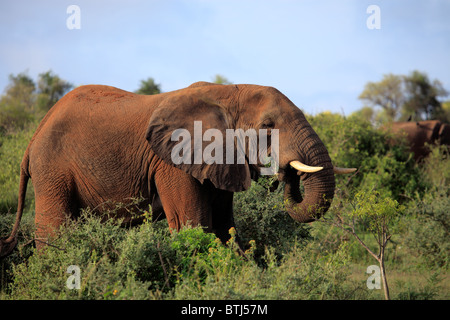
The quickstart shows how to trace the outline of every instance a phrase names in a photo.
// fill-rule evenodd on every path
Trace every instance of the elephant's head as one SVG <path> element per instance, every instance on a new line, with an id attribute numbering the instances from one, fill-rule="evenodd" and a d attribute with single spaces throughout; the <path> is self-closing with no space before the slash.
<path id="1" fill-rule="evenodd" d="M 278 179 L 285 182 L 285 202 L 288 213 L 298 222 L 308 222 L 316 219 L 326 212 L 334 195 L 335 183 L 333 166 L 325 146 L 307 121 L 303 113 L 286 97 L 274 88 L 251 85 L 217 85 L 201 82 L 167 96 L 156 109 L 151 117 L 146 138 L 157 155 L 165 161 L 190 174 L 200 181 L 210 180 L 216 188 L 232 191 L 243 191 L 250 187 L 251 181 L 259 176 L 264 161 L 258 156 L 256 164 L 251 154 L 252 145 L 248 143 L 245 148 L 245 156 L 241 163 L 236 156 L 239 152 L 233 139 L 230 149 L 229 133 L 240 129 L 245 132 L 267 133 L 267 141 L 257 140 L 258 152 L 265 151 L 274 158 L 278 157 Z M 299 187 L 300 179 L 303 183 L 305 192 L 302 198 Z M 234 155 L 227 159 L 231 151 Z"/>

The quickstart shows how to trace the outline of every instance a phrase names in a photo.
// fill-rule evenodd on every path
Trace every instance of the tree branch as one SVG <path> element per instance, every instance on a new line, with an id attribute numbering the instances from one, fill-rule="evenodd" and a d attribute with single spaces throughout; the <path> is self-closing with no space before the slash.
<path id="1" fill-rule="evenodd" d="M 352 225 L 345 224 L 344 222 L 336 223 L 326 219 L 321 219 L 319 220 L 318 220 L 338 228 L 354 236 L 359 243 L 379 262 L 380 262 L 380 256 L 375 254 L 359 237 L 356 233 L 354 227 L 354 221 Z M 350 230 L 344 227 L 346 226 L 350 228 Z"/>

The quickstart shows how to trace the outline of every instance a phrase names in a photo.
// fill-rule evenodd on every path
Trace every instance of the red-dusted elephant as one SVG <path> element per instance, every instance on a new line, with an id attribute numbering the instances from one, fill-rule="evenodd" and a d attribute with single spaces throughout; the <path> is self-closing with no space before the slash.
<path id="1" fill-rule="evenodd" d="M 437 120 L 426 120 L 428 121 L 394 122 L 391 127 L 392 132 L 405 135 L 406 138 L 410 146 L 410 150 L 414 153 L 414 157 L 417 162 L 425 158 L 430 152 L 424 143 L 433 144 L 438 144 L 450 146 L 450 125 Z"/>
<path id="2" fill-rule="evenodd" d="M 205 227 L 206 231 L 213 232 L 224 242 L 229 237 L 228 231 L 233 225 L 233 193 L 247 189 L 265 166 L 249 163 L 251 156 L 247 152 L 240 163 L 223 158 L 218 151 L 237 152 L 235 148 L 217 149 L 214 156 L 217 161 L 202 161 L 201 155 L 211 154 L 212 135 L 226 137 L 229 131 L 262 129 L 266 132 L 278 132 L 279 146 L 275 152 L 270 144 L 266 150 L 269 156 L 276 152 L 279 159 L 278 179 L 286 182 L 285 195 L 287 212 L 298 222 L 312 221 L 326 212 L 334 195 L 336 171 L 324 145 L 303 114 L 287 97 L 274 88 L 254 85 L 218 85 L 202 82 L 180 90 L 154 95 L 139 95 L 108 86 L 89 85 L 76 88 L 55 104 L 41 122 L 25 152 L 21 166 L 18 209 L 15 225 L 9 237 L 0 240 L 0 257 L 9 254 L 17 242 L 17 233 L 23 209 L 27 182 L 32 178 L 35 194 L 35 217 L 37 246 L 41 247 L 68 217 L 77 218 L 80 207 L 103 208 L 118 202 L 123 203 L 132 198 L 144 197 L 142 205 L 145 209 L 151 204 L 153 211 L 165 216 L 171 229 L 177 229 L 188 223 Z M 179 161 L 180 137 L 185 137 L 183 161 Z M 304 183 L 305 194 L 303 198 L 299 190 L 299 179 Z M 124 218 L 129 219 L 127 212 L 122 212 Z"/>

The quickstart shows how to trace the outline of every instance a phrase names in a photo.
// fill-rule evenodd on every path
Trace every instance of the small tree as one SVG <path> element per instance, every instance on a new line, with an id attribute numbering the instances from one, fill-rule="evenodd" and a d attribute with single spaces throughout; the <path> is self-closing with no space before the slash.
<path id="1" fill-rule="evenodd" d="M 34 93 L 36 88 L 34 81 L 30 78 L 26 72 L 22 72 L 15 76 L 13 74 L 9 75 L 9 83 L 6 88 L 4 93 L 0 98 L 0 131 L 10 132 L 17 128 L 23 128 L 27 123 L 33 119 L 35 97 Z"/>
<path id="2" fill-rule="evenodd" d="M 442 105 L 439 97 L 445 97 L 449 94 L 443 87 L 440 81 L 438 80 L 431 81 L 427 75 L 427 74 L 417 71 L 413 71 L 412 73 L 404 78 L 406 90 L 407 99 L 403 107 L 405 114 L 414 114 L 416 119 L 422 119 L 426 120 L 435 119 L 442 111 Z"/>
<path id="3" fill-rule="evenodd" d="M 141 80 L 140 86 L 138 90 L 135 91 L 135 93 L 140 94 L 148 95 L 152 95 L 161 93 L 160 84 L 156 84 L 153 78 L 150 77 L 145 80 Z"/>
<path id="4" fill-rule="evenodd" d="M 368 104 L 372 107 L 380 106 L 381 107 L 390 121 L 396 120 L 401 110 L 400 110 L 405 101 L 403 78 L 404 77 L 392 74 L 383 75 L 383 79 L 379 82 L 368 82 L 365 87 L 359 98 Z"/>
<path id="5" fill-rule="evenodd" d="M 39 74 L 39 77 L 37 89 L 37 105 L 39 110 L 45 113 L 60 99 L 69 91 L 73 88 L 72 84 L 62 79 L 57 75 L 50 70 L 44 73 Z"/>
<path id="6" fill-rule="evenodd" d="M 219 74 L 216 74 L 213 80 L 214 83 L 228 85 L 228 84 L 232 84 L 232 82 L 231 82 L 225 77 Z"/>
<path id="7" fill-rule="evenodd" d="M 37 85 L 25 71 L 16 75 L 11 74 L 9 77 L 9 83 L 6 88 L 4 94 L 0 96 L 0 131 L 11 132 L 18 129 L 24 128 L 26 124 L 35 119 L 40 120 L 48 110 L 61 98 L 70 90 L 74 87 L 72 84 L 62 79 L 51 71 L 39 74 Z"/>
<path id="8" fill-rule="evenodd" d="M 385 263 L 385 250 L 392 235 L 391 231 L 389 227 L 403 209 L 403 207 L 399 206 L 398 202 L 375 191 L 374 193 L 358 192 L 355 196 L 355 200 L 352 204 L 352 209 L 348 212 L 337 212 L 332 219 L 327 219 L 323 218 L 319 220 L 337 227 L 354 236 L 357 241 L 379 262 L 385 298 L 389 301 L 389 289 L 386 276 Z M 356 228 L 361 226 L 365 227 L 364 229 L 370 232 L 375 238 L 378 249 L 377 254 L 361 239 L 356 230 Z"/>

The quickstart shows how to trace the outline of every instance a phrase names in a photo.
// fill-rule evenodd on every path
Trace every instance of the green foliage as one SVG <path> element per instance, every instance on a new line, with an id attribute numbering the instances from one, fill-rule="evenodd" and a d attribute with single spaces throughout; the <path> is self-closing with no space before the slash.
<path id="1" fill-rule="evenodd" d="M 225 77 L 219 74 L 216 74 L 213 80 L 214 83 L 228 85 L 228 84 L 232 84 L 232 82 L 231 82 Z"/>
<path id="2" fill-rule="evenodd" d="M 346 267 L 347 258 L 347 251 L 344 245 L 337 253 L 329 254 L 315 255 L 313 246 L 304 247 L 295 245 L 285 254 L 281 260 L 278 258 L 274 248 L 267 248 L 264 254 L 266 268 L 263 269 L 251 261 L 240 260 L 231 267 L 223 268 L 223 265 L 229 266 L 232 255 L 227 255 L 219 261 L 220 270 L 214 268 L 214 272 L 209 272 L 206 278 L 201 282 L 197 279 L 189 278 L 175 289 L 174 295 L 175 299 L 214 299 L 218 300 L 229 299 L 243 299 L 247 300 L 262 299 L 287 299 L 291 300 L 304 299 L 336 299 L 355 298 L 354 291 L 355 284 L 351 282 L 346 282 L 348 274 Z"/>
<path id="3" fill-rule="evenodd" d="M 237 284 L 230 280 L 238 274 L 251 268 L 256 272 L 256 268 L 253 262 L 240 255 L 235 239 L 236 234 L 234 228 L 230 229 L 231 239 L 224 246 L 220 240 L 212 235 L 206 235 L 201 228 L 188 229 L 181 230 L 175 237 L 172 247 L 176 249 L 180 258 L 180 262 L 177 269 L 177 282 L 172 294 L 175 299 L 222 299 L 233 298 L 234 293 L 233 286 Z M 247 252 L 247 258 L 252 257 L 252 249 Z"/>
<path id="4" fill-rule="evenodd" d="M 374 107 L 378 106 L 382 108 L 390 122 L 397 118 L 401 108 L 405 101 L 404 86 L 404 77 L 392 74 L 386 74 L 380 82 L 368 82 L 365 87 L 359 98 Z"/>
<path id="5" fill-rule="evenodd" d="M 427 268 L 440 267 L 447 269 L 449 268 L 450 238 L 449 230 L 450 226 L 450 195 L 447 190 L 440 189 L 436 189 L 424 195 L 422 199 L 418 198 L 410 204 L 409 210 L 414 222 L 410 226 L 406 235 L 406 244 L 414 256 L 416 256 L 422 265 Z"/>
<path id="6" fill-rule="evenodd" d="M 0 102 L 0 134 L 13 130 L 17 128 L 24 128 L 26 124 L 30 122 L 34 119 L 33 115 L 26 111 L 22 105 L 16 105 L 13 103 L 2 100 Z"/>
<path id="7" fill-rule="evenodd" d="M 51 71 L 39 74 L 37 87 L 34 82 L 25 72 L 20 73 L 16 76 L 12 75 L 9 76 L 9 82 L 5 94 L 0 97 L 0 132 L 13 132 L 18 129 L 24 129 L 32 120 L 40 120 L 51 107 L 66 93 L 74 86 L 56 75 Z"/>
<path id="8" fill-rule="evenodd" d="M 102 223 L 101 219 L 92 217 L 85 211 L 80 220 L 69 222 L 67 226 L 57 239 L 41 253 L 35 253 L 28 259 L 27 263 L 20 264 L 13 268 L 14 281 L 10 287 L 12 299 L 93 299 L 107 296 L 114 285 L 121 289 L 127 285 L 136 284 L 132 277 L 125 277 L 122 285 L 119 270 L 113 266 L 119 258 L 117 247 L 124 237 L 126 232 L 113 222 Z M 71 290 L 66 287 L 66 282 L 69 276 L 66 269 L 71 265 L 77 265 L 82 271 L 81 290 Z"/>
<path id="9" fill-rule="evenodd" d="M 402 206 L 399 206 L 398 202 L 388 197 L 383 197 L 377 191 L 371 192 L 373 193 L 358 192 L 355 196 L 353 207 L 355 208 L 350 213 L 350 217 L 353 219 L 361 219 L 367 221 L 367 230 L 372 233 L 378 238 L 380 238 L 382 233 L 389 233 L 388 229 L 389 225 L 395 221 L 404 209 Z"/>
<path id="10" fill-rule="evenodd" d="M 424 160 L 424 164 L 420 167 L 421 175 L 424 180 L 425 186 L 430 189 L 431 188 L 443 189 L 449 191 L 450 181 L 450 156 L 448 146 L 442 145 L 428 145 L 431 151 L 429 156 Z"/>
<path id="11" fill-rule="evenodd" d="M 440 109 L 436 111 L 435 115 L 436 119 L 440 120 L 445 123 L 450 123 L 450 100 L 447 100 L 441 104 L 441 108 Z"/>
<path id="12" fill-rule="evenodd" d="M 170 234 L 165 224 L 147 222 L 136 228 L 126 229 L 111 220 L 104 222 L 101 217 L 95 216 L 86 209 L 79 220 L 69 222 L 43 252 L 35 253 L 12 265 L 9 285 L 3 291 L 4 298 L 13 299 L 194 299 L 333 299 L 351 296 L 346 292 L 348 272 L 345 267 L 348 261 L 347 249 L 343 246 L 335 253 L 317 254 L 313 247 L 296 244 L 279 259 L 274 248 L 268 247 L 263 255 L 267 268 L 262 268 L 253 261 L 253 246 L 246 252 L 245 256 L 241 255 L 235 241 L 236 232 L 230 229 L 231 239 L 226 245 L 222 244 L 214 235 L 205 233 L 201 228 L 186 228 Z M 80 268 L 80 289 L 69 289 L 66 285 L 69 275 L 66 268 L 74 264 Z"/>
<path id="13" fill-rule="evenodd" d="M 427 280 L 426 284 L 418 288 L 409 284 L 399 281 L 399 292 L 397 296 L 397 300 L 431 300 L 436 299 L 439 295 L 439 291 L 443 290 L 440 284 L 443 279 L 440 275 L 439 271 L 431 274 L 426 280 Z"/>
<path id="14" fill-rule="evenodd" d="M 445 90 L 439 80 L 435 80 L 431 81 L 425 73 L 414 70 L 408 75 L 400 75 L 388 74 L 384 75 L 382 80 L 378 82 L 368 82 L 359 97 L 372 108 L 381 107 L 382 111 L 378 113 L 377 119 L 383 122 L 389 122 L 411 118 L 417 121 L 422 120 L 439 119 L 445 122 L 448 114 L 443 110 L 440 98 L 448 96 L 449 93 Z"/>
<path id="15" fill-rule="evenodd" d="M 62 79 L 51 71 L 47 71 L 47 72 L 39 74 L 38 87 L 36 102 L 37 107 L 38 111 L 43 112 L 42 116 L 61 98 L 70 90 L 74 87 L 72 84 Z"/>
<path id="16" fill-rule="evenodd" d="M 322 217 L 321 222 L 325 222 L 344 231 L 355 238 L 360 245 L 374 258 L 379 262 L 383 279 L 383 286 L 385 290 L 385 298 L 389 300 L 389 294 L 388 285 L 385 276 L 385 249 L 392 236 L 392 232 L 391 227 L 397 222 L 398 218 L 404 210 L 403 206 L 399 206 L 398 202 L 375 191 L 368 193 L 364 191 L 359 191 L 352 200 L 349 199 L 352 209 L 348 210 L 330 210 L 332 215 L 331 219 Z M 374 251 L 360 236 L 365 230 L 374 237 L 378 250 Z"/>
<path id="17" fill-rule="evenodd" d="M 16 76 L 12 75 L 8 76 L 10 82 L 5 90 L 5 94 L 0 97 L 0 127 L 0 131 L 9 131 L 18 128 L 22 129 L 27 123 L 33 119 L 33 110 L 35 85 L 34 81 L 25 73 L 20 73 Z"/>
<path id="18" fill-rule="evenodd" d="M 256 243 L 256 250 L 255 255 L 258 257 L 264 254 L 265 247 L 269 246 L 277 249 L 277 253 L 281 255 L 289 250 L 296 241 L 306 241 L 310 236 L 309 232 L 310 226 L 294 222 L 290 216 L 285 212 L 283 201 L 283 186 L 279 186 L 274 192 L 270 191 L 274 179 L 262 176 L 258 182 L 253 182 L 251 187 L 248 191 L 234 194 L 234 204 L 235 220 L 237 231 L 243 243 L 248 243 L 253 239 Z"/>
<path id="19" fill-rule="evenodd" d="M 374 128 L 370 122 L 364 121 L 359 117 L 353 117 L 345 118 L 341 115 L 328 113 L 322 113 L 315 116 L 309 116 L 308 120 L 326 146 L 334 165 L 341 167 L 353 167 L 358 168 L 358 173 L 350 177 L 344 175 L 336 177 L 337 189 L 347 192 L 354 192 L 360 189 L 367 191 L 374 190 L 391 195 L 395 200 L 404 201 L 404 195 L 410 195 L 422 187 L 419 171 L 406 145 L 400 141 L 396 143 L 388 143 L 396 138 L 384 131 Z"/>
<path id="20" fill-rule="evenodd" d="M 38 124 L 33 124 L 25 129 L 9 135 L 0 135 L 0 207 L 0 213 L 9 212 L 15 212 L 17 206 L 19 185 L 20 167 L 24 153 L 31 138 Z M 34 196 L 31 184 L 30 182 L 27 194 L 27 207 L 29 208 L 31 202 Z"/>
<path id="21" fill-rule="evenodd" d="M 443 87 L 439 80 L 430 81 L 427 75 L 424 73 L 414 70 L 411 74 L 405 77 L 405 84 L 407 100 L 403 106 L 404 114 L 415 114 L 415 120 L 427 120 L 434 119 L 440 114 L 442 107 L 439 98 L 447 96 L 448 92 Z"/>
<path id="22" fill-rule="evenodd" d="M 427 189 L 426 193 L 416 193 L 408 204 L 407 210 L 409 227 L 405 236 L 405 243 L 411 254 L 417 258 L 418 266 L 422 266 L 426 268 L 434 268 L 439 267 L 448 270 L 449 266 L 450 240 L 449 230 L 450 226 L 450 158 L 446 146 L 431 146 L 432 152 L 421 168 L 421 173 L 424 179 Z"/>
<path id="23" fill-rule="evenodd" d="M 150 77 L 145 80 L 141 80 L 140 87 L 134 93 L 148 95 L 152 95 L 161 93 L 160 84 L 156 84 L 153 78 Z"/>

